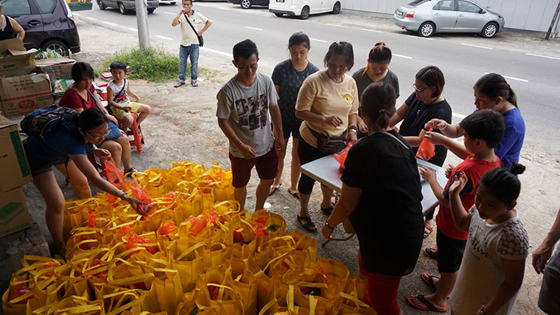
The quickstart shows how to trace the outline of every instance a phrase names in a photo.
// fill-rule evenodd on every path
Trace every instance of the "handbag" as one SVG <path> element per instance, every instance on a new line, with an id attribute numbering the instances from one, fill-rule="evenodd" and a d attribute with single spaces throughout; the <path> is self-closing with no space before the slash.
<path id="1" fill-rule="evenodd" d="M 191 23 L 186 14 L 185 12 L 184 14 L 185 18 L 190 26 L 197 37 L 198 38 L 199 46 L 202 47 L 204 46 L 204 41 L 203 36 L 198 34 L 198 33 L 194 27 Z M 194 10 L 193 13 L 194 15 Z"/>
<path id="2" fill-rule="evenodd" d="M 308 127 L 308 128 L 312 134 L 317 140 L 317 148 L 323 153 L 327 154 L 331 154 L 339 152 L 345 148 L 347 144 L 347 131 L 343 132 L 340 136 L 327 136 L 312 129 Z"/>

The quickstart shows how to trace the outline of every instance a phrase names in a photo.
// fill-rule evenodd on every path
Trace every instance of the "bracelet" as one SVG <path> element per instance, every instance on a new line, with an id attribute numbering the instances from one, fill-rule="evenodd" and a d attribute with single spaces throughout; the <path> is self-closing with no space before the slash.
<path id="1" fill-rule="evenodd" d="M 357 134 L 357 130 L 355 129 L 350 129 L 349 132 L 352 132 Z"/>
<path id="2" fill-rule="evenodd" d="M 328 222 L 327 220 L 324 225 L 332 230 L 336 229 L 334 228 L 336 227 L 331 226 Z"/>
<path id="3" fill-rule="evenodd" d="M 349 126 L 348 129 L 349 131 L 354 130 L 358 131 L 356 130 L 358 130 L 358 126 L 354 124 L 353 124 Z"/>
<path id="4" fill-rule="evenodd" d="M 123 193 L 119 195 L 119 198 L 124 199 L 123 197 L 127 195 L 127 193 L 125 192 L 121 192 Z"/>

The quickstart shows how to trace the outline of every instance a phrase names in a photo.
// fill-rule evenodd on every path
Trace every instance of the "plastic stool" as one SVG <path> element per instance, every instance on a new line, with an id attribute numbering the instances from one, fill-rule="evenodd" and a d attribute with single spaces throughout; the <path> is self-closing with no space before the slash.
<path id="1" fill-rule="evenodd" d="M 88 152 L 87 155 L 88 160 L 89 160 L 99 173 L 101 177 L 102 177 L 106 179 L 107 178 L 105 170 L 105 161 L 102 159 L 96 157 L 92 152 Z"/>

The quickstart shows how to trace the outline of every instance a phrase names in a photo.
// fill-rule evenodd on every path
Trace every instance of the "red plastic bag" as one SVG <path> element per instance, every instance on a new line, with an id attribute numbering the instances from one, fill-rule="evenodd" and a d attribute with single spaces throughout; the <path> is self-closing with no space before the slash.
<path id="1" fill-rule="evenodd" d="M 176 225 L 174 221 L 169 220 L 163 223 L 162 224 L 159 229 L 159 234 L 164 235 L 168 235 L 171 233 L 176 231 L 177 229 Z"/>
<path id="2" fill-rule="evenodd" d="M 341 172 L 344 170 L 344 164 L 347 157 L 348 153 L 350 149 L 353 145 L 353 142 L 349 142 L 346 148 L 341 151 L 341 152 L 337 154 L 333 154 L 333 156 L 340 164 L 340 166 L 338 170 Z"/>
<path id="3" fill-rule="evenodd" d="M 124 172 L 118 168 L 114 161 L 112 157 L 109 158 L 109 159 L 105 161 L 105 168 L 104 170 L 108 181 L 115 186 L 120 189 L 121 189 L 125 186 L 123 186 L 124 180 Z"/>
<path id="4" fill-rule="evenodd" d="M 144 216 L 149 216 L 155 209 L 152 204 L 152 200 L 147 194 L 144 189 L 139 187 L 138 183 L 134 180 L 133 184 L 127 184 L 127 186 L 131 189 L 133 197 L 142 202 L 144 203 L 142 204 L 138 204 L 138 208 L 143 214 L 144 212 Z"/>
<path id="5" fill-rule="evenodd" d="M 191 234 L 196 235 L 206 227 L 207 223 L 207 222 L 203 217 L 202 219 L 197 217 L 191 216 L 187 219 L 192 223 L 192 227 L 189 230 Z"/>
<path id="6" fill-rule="evenodd" d="M 419 147 L 417 152 L 416 157 L 426 161 L 430 160 L 431 158 L 435 156 L 435 146 L 434 144 L 430 142 L 428 138 L 424 137 Z M 429 130 L 432 131 L 432 129 Z"/>
<path id="7" fill-rule="evenodd" d="M 144 238 L 136 234 L 133 234 L 128 237 L 127 242 L 127 249 L 132 249 L 136 247 L 140 244 L 146 244 L 151 242 L 148 238 Z M 146 248 L 150 253 L 154 254 L 157 250 L 155 248 L 151 246 L 147 246 Z M 129 256 L 139 252 L 140 251 L 135 251 L 129 254 Z"/>
<path id="8" fill-rule="evenodd" d="M 88 227 L 92 228 L 96 228 L 97 227 L 96 222 L 96 215 L 94 211 L 89 211 L 88 214 Z"/>
<path id="9" fill-rule="evenodd" d="M 258 217 L 252 225 L 252 227 L 254 231 L 257 236 L 265 236 L 267 233 L 264 228 L 266 223 L 267 223 L 267 218 L 265 217 Z"/>

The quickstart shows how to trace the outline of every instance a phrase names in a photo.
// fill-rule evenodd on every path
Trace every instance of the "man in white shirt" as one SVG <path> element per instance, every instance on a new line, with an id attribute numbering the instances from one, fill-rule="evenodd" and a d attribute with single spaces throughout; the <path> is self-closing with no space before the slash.
<path id="1" fill-rule="evenodd" d="M 180 57 L 179 72 L 179 82 L 173 86 L 176 88 L 185 85 L 187 60 L 190 56 L 191 66 L 191 86 L 196 87 L 198 86 L 197 80 L 198 68 L 199 46 L 200 44 L 198 39 L 209 27 L 213 23 L 201 14 L 192 9 L 192 0 L 182 0 L 182 8 L 172 22 L 173 27 L 180 25 L 181 33 L 181 40 L 179 56 Z M 194 32 L 193 27 L 198 31 Z M 203 25 L 202 29 L 199 28 Z"/>

